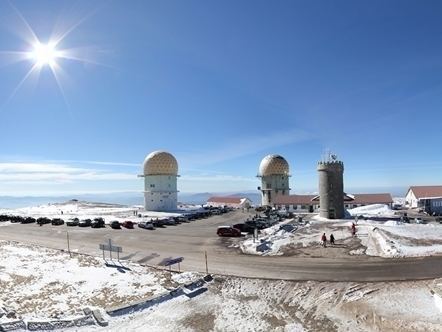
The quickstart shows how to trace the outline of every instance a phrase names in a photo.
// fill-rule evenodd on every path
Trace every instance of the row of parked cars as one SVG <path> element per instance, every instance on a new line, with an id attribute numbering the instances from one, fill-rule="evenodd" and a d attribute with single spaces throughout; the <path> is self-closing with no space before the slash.
<path id="1" fill-rule="evenodd" d="M 25 224 L 36 223 L 40 225 L 51 224 L 56 226 L 65 224 L 71 227 L 84 227 L 101 228 L 105 227 L 105 221 L 101 216 L 93 219 L 88 218 L 84 219 L 75 218 L 71 218 L 66 221 L 60 218 L 55 218 L 41 217 L 37 218 L 11 215 L 0 215 L 0 222 L 5 221 L 9 221 L 13 223 L 20 223 Z M 183 216 L 166 218 L 147 219 L 145 218 L 140 222 L 137 223 L 139 228 L 150 229 L 167 226 L 174 225 L 208 217 L 215 214 L 216 215 L 226 213 L 231 210 L 227 208 L 206 208 L 204 211 L 190 212 Z M 122 222 L 115 220 L 109 223 L 110 227 L 114 229 L 119 229 L 123 228 L 132 229 L 136 226 L 134 222 L 129 220 Z"/>
<path id="2" fill-rule="evenodd" d="M 279 222 L 283 220 L 284 216 L 276 211 L 269 211 L 263 215 L 257 214 L 254 216 L 249 218 L 242 223 L 235 224 L 232 226 L 219 226 L 217 230 L 217 236 L 239 237 L 244 233 L 253 234 L 255 230 L 259 231 L 272 226 Z"/>

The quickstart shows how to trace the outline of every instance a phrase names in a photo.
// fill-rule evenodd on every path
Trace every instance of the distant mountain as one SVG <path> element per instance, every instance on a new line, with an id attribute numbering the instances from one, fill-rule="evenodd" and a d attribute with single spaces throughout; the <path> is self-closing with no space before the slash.
<path id="1" fill-rule="evenodd" d="M 0 208 L 19 208 L 32 206 L 36 206 L 49 203 L 60 203 L 75 199 L 82 201 L 93 202 L 97 202 L 117 204 L 128 205 L 144 205 L 143 194 L 140 192 L 121 192 L 119 193 L 87 194 L 51 196 L 25 196 L 21 197 L 9 196 L 0 196 Z M 247 197 L 255 204 L 260 204 L 260 194 L 251 192 L 239 193 L 228 193 L 224 192 L 212 193 L 204 192 L 206 193 L 178 193 L 178 201 L 182 203 L 195 204 L 204 204 L 212 196 L 234 196 Z"/>
<path id="2" fill-rule="evenodd" d="M 213 196 L 227 196 L 242 197 L 246 197 L 250 199 L 255 205 L 260 204 L 261 200 L 261 196 L 260 193 L 250 192 L 237 193 L 229 192 L 214 192 L 212 193 L 207 192 L 203 193 L 179 193 L 178 198 L 179 202 L 183 203 L 194 204 L 202 204 L 206 203 L 209 198 Z"/>
<path id="3" fill-rule="evenodd" d="M 143 198 L 142 193 L 124 192 L 122 193 L 87 194 L 72 195 L 52 196 L 26 196 L 22 197 L 8 196 L 0 196 L 0 208 L 19 208 L 23 207 L 36 206 L 49 203 L 58 203 L 65 202 L 72 199 L 76 199 L 81 201 L 98 202 L 127 205 L 143 205 Z"/>

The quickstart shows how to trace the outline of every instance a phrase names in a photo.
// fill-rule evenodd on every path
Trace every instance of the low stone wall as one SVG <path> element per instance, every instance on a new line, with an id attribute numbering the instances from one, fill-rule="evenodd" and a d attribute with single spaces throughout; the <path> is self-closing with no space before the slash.
<path id="1" fill-rule="evenodd" d="M 112 317 L 119 316 L 146 309 L 153 306 L 167 301 L 174 298 L 184 295 L 192 298 L 207 291 L 207 288 L 201 288 L 204 284 L 213 280 L 212 275 L 208 275 L 204 277 L 182 287 L 179 287 L 170 291 L 159 294 L 143 300 L 133 302 L 129 304 L 117 307 L 106 309 L 107 314 Z M 186 292 L 185 289 L 192 291 L 191 293 Z"/>

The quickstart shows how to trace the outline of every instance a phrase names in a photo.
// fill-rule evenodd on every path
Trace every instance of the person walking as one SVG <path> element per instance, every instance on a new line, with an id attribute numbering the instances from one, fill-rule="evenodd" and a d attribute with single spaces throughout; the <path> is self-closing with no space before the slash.
<path id="1" fill-rule="evenodd" d="M 321 238 L 322 245 L 325 249 L 326 245 L 326 241 L 327 241 L 326 235 L 324 232 Z"/>
<path id="2" fill-rule="evenodd" d="M 352 235 L 353 236 L 355 236 L 356 232 L 356 227 L 355 223 L 352 223 L 351 229 Z"/>
<path id="3" fill-rule="evenodd" d="M 330 244 L 333 245 L 335 244 L 335 239 L 333 234 L 331 234 L 330 237 Z"/>

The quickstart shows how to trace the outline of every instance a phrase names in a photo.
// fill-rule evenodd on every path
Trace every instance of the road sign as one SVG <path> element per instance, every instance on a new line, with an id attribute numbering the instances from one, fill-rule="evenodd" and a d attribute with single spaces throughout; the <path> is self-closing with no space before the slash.
<path id="1" fill-rule="evenodd" d="M 167 260 L 169 261 L 166 261 L 164 265 L 167 266 L 169 266 L 180 263 L 181 262 L 184 260 L 184 257 L 178 257 L 178 258 Z"/>
<path id="2" fill-rule="evenodd" d="M 100 244 L 99 247 L 99 249 L 109 251 L 120 253 L 122 252 L 122 247 L 118 246 L 110 246 L 106 244 Z"/>
<path id="3" fill-rule="evenodd" d="M 103 259 L 105 259 L 105 255 L 104 253 L 105 251 L 109 251 L 110 258 L 112 261 L 112 252 L 116 252 L 117 254 L 117 258 L 119 261 L 119 253 L 123 252 L 122 251 L 122 247 L 112 245 L 112 240 L 110 239 L 108 239 L 108 243 L 106 244 L 99 244 L 99 249 L 103 251 Z"/>

